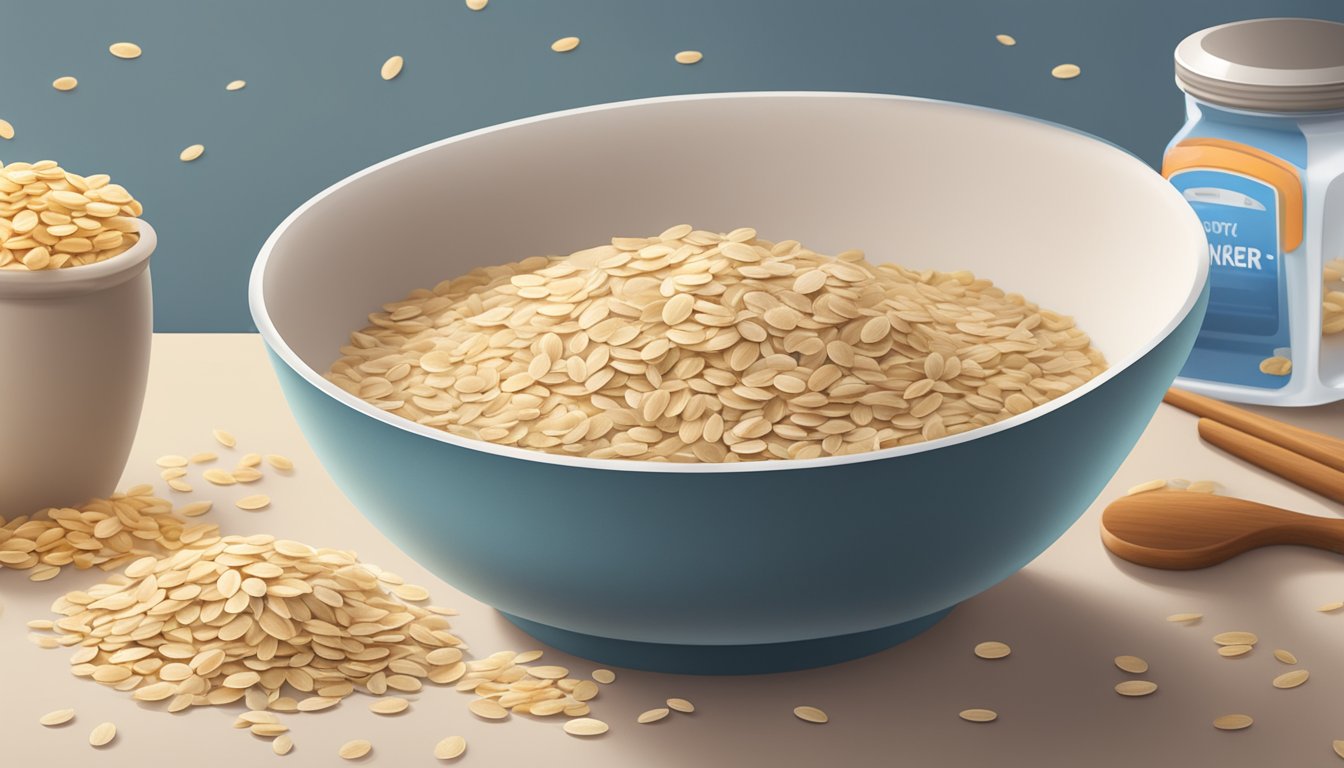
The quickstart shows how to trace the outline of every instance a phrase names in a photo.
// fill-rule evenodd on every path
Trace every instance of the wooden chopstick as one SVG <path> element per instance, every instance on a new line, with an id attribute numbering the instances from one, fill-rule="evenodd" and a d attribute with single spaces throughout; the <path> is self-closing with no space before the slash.
<path id="1" fill-rule="evenodd" d="M 1209 418 L 1199 418 L 1198 431 L 1201 438 L 1231 454 L 1339 503 L 1344 503 L 1344 473 L 1336 469 L 1226 424 Z"/>
<path id="2" fill-rule="evenodd" d="M 1344 471 L 1344 441 L 1333 437 L 1268 418 L 1211 398 L 1172 388 L 1167 391 L 1164 402 L 1199 416 L 1220 422 L 1235 429 L 1337 470 Z"/>

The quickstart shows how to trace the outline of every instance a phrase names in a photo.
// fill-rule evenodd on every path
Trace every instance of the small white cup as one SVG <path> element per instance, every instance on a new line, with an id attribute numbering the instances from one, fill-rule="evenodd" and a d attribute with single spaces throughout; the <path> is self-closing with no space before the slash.
<path id="1" fill-rule="evenodd" d="M 78 267 L 32 272 L 0 270 L 0 518 L 28 515 L 46 507 L 74 505 L 115 491 L 135 435 L 144 398 L 152 334 L 152 298 L 148 260 L 156 245 L 155 231 L 141 220 L 138 242 L 125 252 L 104 261 Z"/>

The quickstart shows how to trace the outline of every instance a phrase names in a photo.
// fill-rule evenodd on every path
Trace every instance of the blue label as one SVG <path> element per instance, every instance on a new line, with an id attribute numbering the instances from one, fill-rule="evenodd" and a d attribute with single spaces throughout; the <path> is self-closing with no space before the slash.
<path id="1" fill-rule="evenodd" d="M 1230 173 L 1193 169 L 1173 176 L 1172 181 L 1190 203 L 1202 221 L 1209 244 L 1210 274 L 1210 304 L 1203 327 L 1207 330 L 1255 336 L 1274 336 L 1279 332 L 1281 307 L 1279 303 L 1282 262 L 1278 250 L 1279 239 L 1277 194 L 1273 187 L 1257 180 Z"/>
<path id="2" fill-rule="evenodd" d="M 1210 295 L 1208 309 L 1195 350 L 1181 375 L 1260 387 L 1278 387 L 1286 383 L 1287 377 L 1270 377 L 1258 371 L 1257 362 L 1290 345 L 1283 259 L 1280 249 L 1278 196 L 1274 187 L 1261 181 L 1231 172 L 1202 169 L 1194 169 L 1174 174 L 1170 180 L 1191 205 L 1203 223 L 1209 245 Z"/>

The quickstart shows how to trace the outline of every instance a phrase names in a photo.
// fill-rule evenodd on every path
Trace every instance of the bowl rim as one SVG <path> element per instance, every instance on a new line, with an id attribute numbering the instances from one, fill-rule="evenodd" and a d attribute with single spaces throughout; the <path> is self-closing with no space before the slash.
<path id="1" fill-rule="evenodd" d="M 1199 245 L 1190 256 L 1196 259 L 1196 277 L 1182 306 L 1161 331 L 1128 356 L 1109 363 L 1107 369 L 1074 390 L 1020 414 L 966 432 L 904 446 L 852 454 L 805 459 L 772 459 L 724 463 L 639 461 L 630 459 L 598 459 L 545 452 L 461 437 L 384 411 L 332 384 L 295 353 L 271 322 L 263 291 L 265 273 L 275 248 L 293 223 L 321 201 L 346 186 L 387 167 L 442 147 L 499 131 L 570 116 L 684 101 L 835 98 L 934 104 L 1036 123 L 1047 128 L 1091 139 L 1149 171 L 1175 202 L 1186 203 L 1171 186 L 1135 155 L 1105 139 L 1054 122 L 988 107 L 928 98 L 876 93 L 833 91 L 748 91 L 673 95 L 604 103 L 535 115 L 473 130 L 405 151 L 353 173 L 318 192 L 289 214 L 266 239 L 255 261 L 249 278 L 248 297 L 252 318 L 267 346 L 290 368 L 318 391 L 363 415 L 402 431 L 469 450 L 532 462 L 575 468 L 658 473 L 724 473 L 781 471 L 840 466 L 885 460 L 953 446 L 997 434 L 1051 413 L 1107 383 L 1153 350 L 1187 318 L 1203 293 L 1209 269 L 1202 227 L 1194 211 L 1185 205 L 1192 232 L 1199 233 Z"/>

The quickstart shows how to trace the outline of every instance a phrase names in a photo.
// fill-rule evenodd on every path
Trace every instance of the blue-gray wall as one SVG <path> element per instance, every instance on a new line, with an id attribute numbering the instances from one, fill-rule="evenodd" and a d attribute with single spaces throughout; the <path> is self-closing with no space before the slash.
<path id="1" fill-rule="evenodd" d="M 0 161 L 55 159 L 80 173 L 107 172 L 138 196 L 161 239 L 153 264 L 158 331 L 251 331 L 245 296 L 247 273 L 260 244 L 288 212 L 328 184 L 380 159 L 446 136 L 514 118 L 593 103 L 672 93 L 765 89 L 828 89 L 908 94 L 987 105 L 1046 118 L 1102 136 L 1153 163 L 1183 119 L 1180 95 L 1172 83 L 1171 51 L 1182 37 L 1204 26 L 1256 16 L 1295 15 L 1344 20 L 1341 0 L 799 0 L 496 0 L 475 14 L 457 0 L 0 0 L 0 116 L 14 123 L 18 136 L 0 144 Z M 137 61 L 117 61 L 105 49 L 119 39 L 140 43 L 146 53 Z M 408 60 L 400 79 L 383 83 L 377 69 L 393 53 Z M 1054 81 L 1048 71 L 1061 61 L 1080 64 L 1084 75 L 1073 81 Z M 564 57 L 548 51 L 552 39 L 580 35 L 583 46 Z M 178 162 L 177 151 L 192 143 L 206 144 L 206 155 L 192 164 Z M 703 63 L 677 66 L 671 55 L 687 47 L 704 51 Z M 49 83 L 66 73 L 80 78 L 77 91 L 60 94 Z M 1016 48 L 1001 48 L 992 36 L 1001 32 L 1017 36 Z M 234 78 L 248 81 L 246 90 L 228 94 L 222 86 Z"/>

